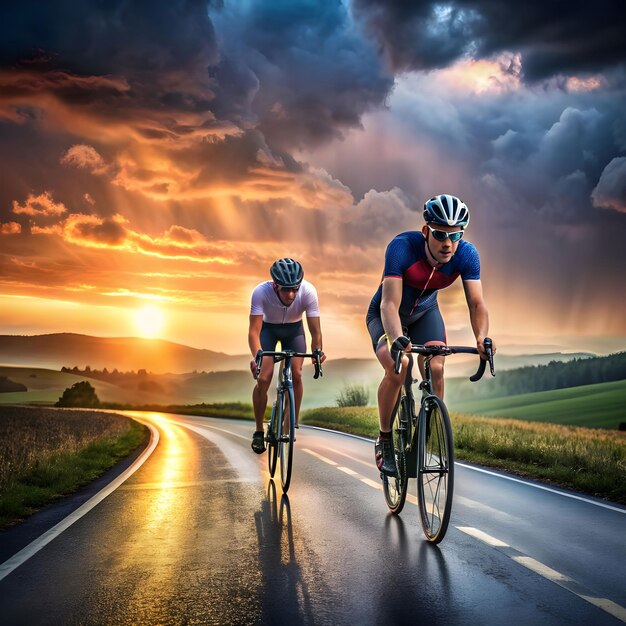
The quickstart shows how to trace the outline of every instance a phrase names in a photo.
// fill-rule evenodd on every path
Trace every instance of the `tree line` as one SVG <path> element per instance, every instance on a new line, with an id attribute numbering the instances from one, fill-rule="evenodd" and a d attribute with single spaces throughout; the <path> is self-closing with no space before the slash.
<path id="1" fill-rule="evenodd" d="M 529 366 L 507 371 L 497 372 L 496 378 L 489 381 L 489 385 L 481 386 L 480 395 L 485 396 L 497 397 L 549 390 L 622 380 L 626 379 L 626 351 L 602 357 L 577 358 L 567 362 L 553 361 L 545 365 Z"/>
<path id="2" fill-rule="evenodd" d="M 110 371 L 106 367 L 101 370 L 92 369 L 88 364 L 83 370 L 76 366 L 72 367 L 63 366 L 61 369 L 62 372 L 79 375 L 101 380 L 105 380 L 111 382 L 131 380 L 146 378 L 150 373 L 144 369 L 140 369 L 136 371 L 120 371 L 116 368 Z"/>

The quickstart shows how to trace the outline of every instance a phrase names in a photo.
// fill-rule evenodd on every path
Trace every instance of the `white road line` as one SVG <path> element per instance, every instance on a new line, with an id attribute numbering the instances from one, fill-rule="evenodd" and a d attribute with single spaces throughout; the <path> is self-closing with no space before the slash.
<path id="1" fill-rule="evenodd" d="M 471 527 L 465 527 L 457 526 L 456 528 L 461 531 L 469 535 L 486 543 L 491 546 L 498 547 L 509 547 L 509 545 L 502 541 L 478 529 Z"/>
<path id="2" fill-rule="evenodd" d="M 531 557 L 522 555 L 518 556 L 516 555 L 511 557 L 511 559 L 547 579 L 557 583 L 562 582 L 572 582 L 571 578 L 551 568 Z"/>
<path id="3" fill-rule="evenodd" d="M 626 624 L 626 609 L 620 605 L 613 602 L 609 599 L 579 594 L 580 597 L 594 605 L 612 615 Z"/>
<path id="4" fill-rule="evenodd" d="M 303 448 L 302 450 L 330 465 L 336 466 L 339 464 L 334 461 L 326 457 L 307 448 Z"/>
<path id="5" fill-rule="evenodd" d="M 194 424 L 202 427 L 226 433 L 230 435 L 238 437 L 243 439 L 247 441 L 250 440 L 250 437 L 236 433 L 232 431 L 217 427 L 207 423 L 204 421 L 199 422 L 194 420 Z M 185 420 L 178 420 L 171 420 L 173 423 L 185 425 L 186 424 Z"/>
<path id="6" fill-rule="evenodd" d="M 361 464 L 371 469 L 373 462 L 367 462 L 360 459 L 355 458 L 351 455 L 331 447 L 326 447 L 326 449 L 338 455 L 346 457 L 353 461 Z"/>
<path id="7" fill-rule="evenodd" d="M 337 469 L 349 475 L 354 476 L 359 476 L 359 474 L 355 471 L 350 468 L 343 466 L 338 466 Z"/>
<path id="8" fill-rule="evenodd" d="M 376 482 L 368 478 L 360 477 L 360 481 L 371 487 L 372 487 L 378 490 L 382 490 L 382 483 L 378 482 Z"/>
<path id="9" fill-rule="evenodd" d="M 510 558 L 514 561 L 546 579 L 558 585 L 569 592 L 590 603 L 626 623 L 626 608 L 606 598 L 598 597 L 568 576 L 524 554 L 502 541 L 475 528 L 469 527 L 456 527 L 461 531 L 493 547 Z"/>
<path id="10" fill-rule="evenodd" d="M 151 436 L 149 445 L 134 462 L 134 463 L 108 485 L 69 515 L 6 561 L 0 565 L 0 580 L 2 580 L 17 568 L 33 556 L 64 531 L 86 514 L 114 491 L 143 465 L 155 449 L 159 441 L 159 431 L 155 426 L 138 418 L 132 417 L 150 428 Z"/>

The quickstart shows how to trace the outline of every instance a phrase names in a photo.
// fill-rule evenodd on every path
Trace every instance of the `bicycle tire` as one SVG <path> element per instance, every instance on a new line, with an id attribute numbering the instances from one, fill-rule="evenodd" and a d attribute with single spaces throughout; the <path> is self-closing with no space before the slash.
<path id="1" fill-rule="evenodd" d="M 430 396 L 421 403 L 418 438 L 418 450 L 417 485 L 419 516 L 423 531 L 428 541 L 436 544 L 443 540 L 449 524 L 452 506 L 454 483 L 454 454 L 451 422 L 445 405 L 437 396 Z"/>
<path id="2" fill-rule="evenodd" d="M 406 413 L 406 407 L 405 398 L 403 397 L 400 402 L 394 416 L 392 424 L 392 436 L 398 472 L 398 476 L 394 478 L 383 474 L 383 490 L 386 503 L 391 512 L 397 515 L 401 512 L 404 506 L 406 499 L 408 484 L 408 476 L 406 458 L 407 429 L 408 417 Z"/>
<path id="3" fill-rule="evenodd" d="M 283 493 L 286 493 L 289 487 L 291 478 L 295 435 L 295 404 L 294 400 L 293 389 L 289 388 L 284 396 L 283 413 L 283 417 L 281 424 L 279 443 L 279 454 L 281 474 L 281 482 Z M 287 423 L 285 418 L 288 409 L 289 415 L 289 419 Z"/>
<path id="4" fill-rule="evenodd" d="M 270 421 L 268 427 L 267 443 L 268 457 L 268 468 L 270 477 L 274 477 L 276 468 L 278 451 L 278 436 L 279 438 L 278 426 L 282 418 L 277 400 L 273 405 Z"/>

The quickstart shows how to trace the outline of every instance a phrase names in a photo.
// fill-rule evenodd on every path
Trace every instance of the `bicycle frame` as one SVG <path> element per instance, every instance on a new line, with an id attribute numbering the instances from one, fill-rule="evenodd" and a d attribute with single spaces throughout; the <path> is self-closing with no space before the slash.
<path id="1" fill-rule="evenodd" d="M 435 356 L 446 356 L 457 353 L 479 354 L 477 348 L 434 345 L 413 345 L 408 355 L 409 361 L 405 377 L 393 415 L 392 432 L 398 475 L 392 478 L 382 474 L 384 495 L 389 509 L 397 515 L 402 511 L 406 498 L 409 478 L 417 478 L 418 504 L 421 524 L 427 539 L 433 543 L 439 543 L 445 535 L 451 512 L 454 481 L 454 452 L 450 419 L 444 403 L 433 391 L 430 361 Z M 412 386 L 414 382 L 412 374 L 414 362 L 412 354 L 424 355 L 424 378 L 419 385 L 421 395 L 419 411 L 416 413 Z M 491 340 L 486 338 L 484 342 L 492 375 L 495 375 L 491 345 Z M 474 382 L 481 378 L 488 362 L 482 359 L 478 371 L 469 379 Z M 403 351 L 394 355 L 396 372 L 400 373 Z"/>
<path id="2" fill-rule="evenodd" d="M 299 353 L 289 350 L 283 351 L 258 351 L 257 356 L 257 376 L 260 369 L 263 357 L 273 357 L 274 363 L 282 361 L 279 375 L 276 399 L 273 405 L 266 437 L 268 444 L 268 465 L 270 476 L 274 476 L 277 460 L 280 460 L 281 474 L 281 482 L 285 495 L 290 485 L 293 457 L 293 451 L 295 440 L 295 401 L 293 387 L 292 364 L 292 357 L 310 357 L 314 359 L 316 379 L 322 375 L 321 364 L 322 353 L 318 349 L 312 353 Z M 285 419 L 285 411 L 288 406 L 289 420 L 287 425 Z"/>

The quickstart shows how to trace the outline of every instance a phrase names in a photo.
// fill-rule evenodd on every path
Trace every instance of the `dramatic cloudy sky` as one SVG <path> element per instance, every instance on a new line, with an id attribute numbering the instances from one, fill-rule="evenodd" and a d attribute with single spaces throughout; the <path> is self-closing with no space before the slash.
<path id="1" fill-rule="evenodd" d="M 506 3 L 483 0 L 442 2 L 378 0 L 116 1 L 59 2 L 19 2 L 4 8 L 0 28 L 0 335 L 71 331 L 110 337 L 154 333 L 172 341 L 235 353 L 246 352 L 250 292 L 278 256 L 298 257 L 320 293 L 326 351 L 333 356 L 370 355 L 363 319 L 370 298 L 378 285 L 386 243 L 398 232 L 420 228 L 422 201 L 439 192 L 462 196 L 473 214 L 467 237 L 478 246 L 493 335 L 504 353 L 539 347 L 604 352 L 626 348 L 626 43 L 616 0 Z M 454 285 L 439 298 L 451 341 L 471 339 L 461 285 Z"/>

